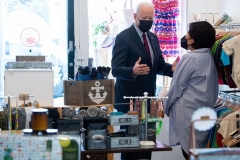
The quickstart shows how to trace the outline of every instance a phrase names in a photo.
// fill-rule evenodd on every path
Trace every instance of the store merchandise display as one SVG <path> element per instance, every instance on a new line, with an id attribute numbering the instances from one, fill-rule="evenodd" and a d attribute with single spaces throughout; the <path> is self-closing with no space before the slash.
<path id="1" fill-rule="evenodd" d="M 148 104 L 147 100 L 150 99 L 157 99 L 163 101 L 163 99 L 165 99 L 168 97 L 152 97 L 148 96 L 148 93 L 147 92 L 143 92 L 144 96 L 140 97 L 132 97 L 132 96 L 130 97 L 124 96 L 124 99 L 131 99 L 135 98 L 139 99 L 143 99 L 142 107 L 141 112 L 141 120 L 145 121 L 144 122 L 145 128 L 144 136 L 144 140 L 143 138 L 140 142 L 139 141 L 140 145 L 145 146 L 150 146 L 155 145 L 155 142 L 148 139 L 149 134 L 148 130 L 149 132 L 148 124 L 149 120 L 148 122 L 148 108 L 147 104 Z M 153 108 L 153 103 L 151 107 L 153 109 L 151 110 L 156 110 L 155 107 L 156 109 L 155 105 Z M 151 134 L 154 132 L 150 131 L 150 135 Z M 156 114 L 152 115 L 150 116 L 156 116 L 154 115 Z M 156 105 L 155 102 L 154 104 Z M 158 104 L 160 104 L 159 102 Z M 160 124 L 161 126 L 161 123 Z M 140 129 L 139 130 L 140 132 Z"/>
<path id="2" fill-rule="evenodd" d="M 58 135 L 54 136 L 43 136 L 13 135 L 4 134 L 0 136 L 0 159 L 5 160 L 25 160 L 29 159 L 40 160 L 57 160 L 77 160 L 81 159 L 81 156 L 80 151 L 81 153 L 80 137 L 70 136 L 62 136 Z"/>
<path id="3" fill-rule="evenodd" d="M 109 67 L 99 66 L 96 68 L 97 67 L 92 67 L 90 70 L 88 66 L 79 66 L 78 70 L 74 78 L 74 80 L 79 81 L 95 80 L 108 79 L 108 75 L 109 75 L 111 68 Z"/>

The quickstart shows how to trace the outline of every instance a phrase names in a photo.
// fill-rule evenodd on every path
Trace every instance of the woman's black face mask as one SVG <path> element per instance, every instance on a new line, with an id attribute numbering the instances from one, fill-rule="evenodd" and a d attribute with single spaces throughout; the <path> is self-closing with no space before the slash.
<path id="1" fill-rule="evenodd" d="M 190 45 L 188 45 L 187 40 L 190 40 L 191 38 L 190 39 L 186 39 L 186 35 L 182 37 L 181 40 L 181 47 L 187 50 L 188 48 L 188 46 L 192 46 L 192 44 Z"/>
<path id="2" fill-rule="evenodd" d="M 187 50 L 188 48 L 188 46 L 186 36 L 183 36 L 181 39 L 181 47 Z"/>

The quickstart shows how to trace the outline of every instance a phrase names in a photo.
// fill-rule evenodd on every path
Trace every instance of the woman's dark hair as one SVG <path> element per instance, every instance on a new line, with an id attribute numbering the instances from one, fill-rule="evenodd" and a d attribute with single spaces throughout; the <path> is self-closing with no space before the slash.
<path id="1" fill-rule="evenodd" d="M 211 48 L 215 42 L 215 36 L 216 32 L 212 25 L 206 21 L 198 21 L 200 22 L 196 22 L 190 23 L 189 28 L 189 32 L 190 37 L 194 39 L 194 44 L 193 42 L 192 46 L 194 49 L 205 48 Z"/>

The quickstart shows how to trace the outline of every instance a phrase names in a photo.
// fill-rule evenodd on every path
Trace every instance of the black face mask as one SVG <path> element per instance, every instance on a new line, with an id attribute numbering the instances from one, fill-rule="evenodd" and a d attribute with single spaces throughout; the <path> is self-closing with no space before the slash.
<path id="1" fill-rule="evenodd" d="M 139 26 L 138 26 L 141 31 L 143 32 L 147 32 L 151 29 L 153 22 L 153 20 L 139 20 L 140 22 Z"/>
<path id="2" fill-rule="evenodd" d="M 181 39 L 181 47 L 187 50 L 188 48 L 187 40 L 185 36 L 184 35 Z"/>

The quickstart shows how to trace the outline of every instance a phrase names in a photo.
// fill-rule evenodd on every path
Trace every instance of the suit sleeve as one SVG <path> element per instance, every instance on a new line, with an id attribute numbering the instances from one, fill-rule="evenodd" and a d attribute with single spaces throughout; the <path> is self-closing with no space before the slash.
<path id="1" fill-rule="evenodd" d="M 112 58 L 111 62 L 112 70 L 112 75 L 117 78 L 124 80 L 126 80 L 133 81 L 134 79 L 132 75 L 133 71 L 133 66 L 131 67 L 127 66 L 128 54 L 129 56 L 128 46 L 121 36 L 118 35 L 115 40 L 115 42 L 112 53 Z"/>
<path id="2" fill-rule="evenodd" d="M 158 52 L 157 54 L 159 58 L 158 59 L 158 64 L 157 71 L 158 69 L 158 74 L 161 75 L 172 77 L 173 75 L 173 71 L 170 69 L 172 69 L 172 65 L 168 63 L 166 63 L 162 55 L 162 52 L 159 45 L 157 36 L 155 34 L 154 38 L 155 37 L 157 44 L 156 42 L 157 48 L 157 52 Z"/>

